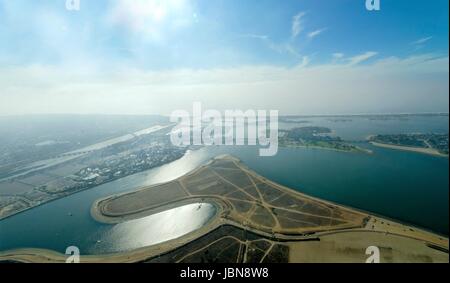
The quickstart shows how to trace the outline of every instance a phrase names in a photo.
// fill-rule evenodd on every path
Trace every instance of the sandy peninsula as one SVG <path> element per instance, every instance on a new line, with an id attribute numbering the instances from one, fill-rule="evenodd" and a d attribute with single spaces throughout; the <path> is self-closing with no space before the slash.
<path id="1" fill-rule="evenodd" d="M 375 146 L 385 148 L 397 150 L 408 151 L 425 154 L 442 157 L 448 157 L 448 155 L 443 154 L 436 150 L 437 149 L 429 148 L 413 147 L 407 146 L 403 146 L 390 144 L 375 142 L 371 141 L 370 143 Z"/>

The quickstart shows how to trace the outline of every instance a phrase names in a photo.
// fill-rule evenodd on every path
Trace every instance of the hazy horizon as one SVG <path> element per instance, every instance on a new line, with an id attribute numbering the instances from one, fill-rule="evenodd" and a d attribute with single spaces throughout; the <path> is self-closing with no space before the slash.
<path id="1" fill-rule="evenodd" d="M 66 10 L 65 1 L 16 1 L 0 0 L 0 40 L 5 43 L 0 48 L 0 116 L 31 114 L 61 114 L 168 115 L 176 109 L 191 109 L 193 101 L 201 101 L 206 109 L 278 109 L 281 115 L 332 115 L 449 112 L 448 1 L 383 1 L 381 12 L 365 10 L 365 1 L 285 1 L 282 6 L 273 1 L 222 1 L 170 0 L 161 2 L 156 0 L 140 0 L 132 2 L 121 0 L 81 1 L 80 11 Z"/>
<path id="2" fill-rule="evenodd" d="M 319 114 L 286 114 L 282 113 L 278 116 L 295 117 L 336 117 L 343 116 L 341 117 L 360 116 L 401 116 L 405 115 L 419 116 L 434 115 L 445 116 L 449 116 L 450 112 L 405 112 L 377 113 L 373 113 L 341 113 Z M 152 117 L 152 116 L 169 118 L 171 114 L 126 114 L 114 113 L 108 114 L 86 113 L 31 113 L 27 114 L 20 114 L 0 115 L 0 118 L 16 117 L 39 116 L 94 116 L 105 117 L 109 116 L 140 117 Z M 191 109 L 185 109 L 189 111 Z M 232 110 L 231 108 L 226 110 Z"/>

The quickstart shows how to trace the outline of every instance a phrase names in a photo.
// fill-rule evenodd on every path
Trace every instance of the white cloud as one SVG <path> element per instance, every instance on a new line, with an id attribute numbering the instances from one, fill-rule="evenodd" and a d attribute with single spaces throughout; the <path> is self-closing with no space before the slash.
<path id="1" fill-rule="evenodd" d="M 309 33 L 308 32 L 308 37 L 311 38 L 313 38 L 319 35 L 325 31 L 326 29 L 327 28 L 324 28 L 320 29 L 313 31 Z"/>
<path id="2" fill-rule="evenodd" d="M 294 16 L 292 21 L 292 25 L 291 32 L 292 38 L 294 38 L 298 36 L 304 28 L 303 25 L 303 19 L 306 14 L 305 12 L 300 12 Z"/>
<path id="3" fill-rule="evenodd" d="M 241 37 L 250 38 L 262 40 L 269 40 L 269 37 L 267 35 L 251 34 L 242 34 Z"/>
<path id="4" fill-rule="evenodd" d="M 342 59 L 344 56 L 344 54 L 342 53 L 333 53 L 332 55 L 334 59 Z"/>
<path id="5" fill-rule="evenodd" d="M 310 65 L 306 56 L 296 67 L 290 68 L 271 66 L 252 66 L 222 69 L 184 69 L 161 71 L 147 71 L 140 69 L 121 69 L 114 71 L 86 71 L 61 67 L 37 66 L 0 68 L 0 84 L 2 88 L 0 95 L 0 114 L 49 113 L 152 114 L 168 114 L 175 109 L 190 109 L 193 101 L 202 101 L 206 107 L 220 109 L 279 109 L 281 114 L 353 113 L 386 112 L 419 112 L 448 111 L 449 94 L 449 58 L 430 55 L 423 55 L 406 58 L 389 57 L 364 65 L 332 64 Z"/>
<path id="6" fill-rule="evenodd" d="M 427 37 L 419 39 L 411 43 L 413 45 L 421 45 L 427 42 L 433 38 L 432 36 L 428 37 Z"/>
<path id="7" fill-rule="evenodd" d="M 349 66 L 353 66 L 361 63 L 377 55 L 378 54 L 377 52 L 369 51 L 362 54 L 354 56 L 355 57 L 348 58 L 348 64 Z"/>

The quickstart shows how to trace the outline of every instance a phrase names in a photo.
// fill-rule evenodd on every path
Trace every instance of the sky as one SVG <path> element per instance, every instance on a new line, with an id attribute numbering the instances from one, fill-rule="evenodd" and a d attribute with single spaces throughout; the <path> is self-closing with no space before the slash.
<path id="1" fill-rule="evenodd" d="M 67 9 L 65 0 L 0 0 L 0 115 L 73 113 L 78 114 L 169 114 L 175 110 L 192 108 L 193 102 L 201 101 L 205 109 L 251 109 L 278 110 L 284 115 L 438 112 L 448 112 L 449 96 L 449 58 L 448 52 L 449 2 L 445 0 L 381 0 L 380 11 L 367 11 L 366 0 L 128 0 L 80 0 L 80 10 Z"/>

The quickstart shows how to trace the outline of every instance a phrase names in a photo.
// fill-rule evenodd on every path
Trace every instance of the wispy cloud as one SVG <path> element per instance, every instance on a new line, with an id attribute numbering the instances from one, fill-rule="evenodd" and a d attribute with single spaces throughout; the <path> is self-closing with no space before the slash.
<path id="1" fill-rule="evenodd" d="M 321 28 L 323 29 L 319 29 L 308 33 L 308 38 L 313 38 L 321 34 L 322 33 L 328 29 L 326 28 Z"/>
<path id="2" fill-rule="evenodd" d="M 433 38 L 432 36 L 428 36 L 430 37 L 421 38 L 411 43 L 413 45 L 421 45 L 427 42 Z"/>
<path id="3" fill-rule="evenodd" d="M 241 34 L 240 37 L 253 39 L 262 41 L 267 47 L 276 52 L 281 54 L 285 53 L 289 54 L 293 56 L 297 59 L 301 59 L 305 58 L 296 49 L 291 43 L 275 43 L 270 37 L 266 35 L 254 34 Z"/>
<path id="4" fill-rule="evenodd" d="M 378 54 L 377 52 L 369 51 L 368 52 L 348 58 L 348 64 L 349 66 L 353 66 L 361 63 L 377 55 Z"/>
<path id="5" fill-rule="evenodd" d="M 310 58 L 307 56 L 303 56 L 302 59 L 301 63 L 296 67 L 299 68 L 304 68 L 308 66 L 310 62 Z"/>
<path id="6" fill-rule="evenodd" d="M 287 45 L 283 45 L 283 48 L 289 53 L 294 56 L 298 58 L 303 58 L 303 56 L 290 44 L 285 44 Z"/>
<path id="7" fill-rule="evenodd" d="M 266 42 L 269 48 L 281 54 L 284 54 L 282 53 L 288 54 L 292 56 L 296 59 L 303 59 L 304 56 L 291 44 L 289 43 L 285 43 L 281 44 L 275 43 L 269 40 L 266 40 Z"/>
<path id="8" fill-rule="evenodd" d="M 294 16 L 292 22 L 291 34 L 293 39 L 294 38 L 297 37 L 302 31 L 304 29 L 303 24 L 303 19 L 306 14 L 306 12 L 300 12 Z"/>
<path id="9" fill-rule="evenodd" d="M 269 40 L 269 37 L 267 35 L 253 34 L 241 34 L 240 37 L 256 39 L 263 40 Z"/>
<path id="10" fill-rule="evenodd" d="M 334 53 L 332 55 L 334 60 L 335 59 L 341 59 L 345 56 L 344 55 L 343 53 Z"/>

